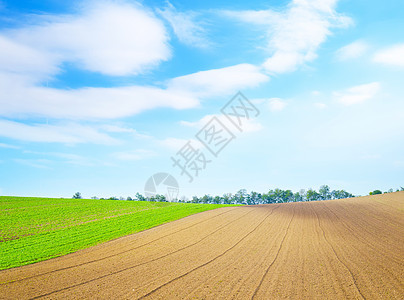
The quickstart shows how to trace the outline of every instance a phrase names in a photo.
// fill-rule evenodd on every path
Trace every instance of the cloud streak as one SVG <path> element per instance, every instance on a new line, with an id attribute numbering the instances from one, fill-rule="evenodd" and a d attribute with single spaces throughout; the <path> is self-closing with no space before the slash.
<path id="1" fill-rule="evenodd" d="M 337 50 L 336 54 L 337 58 L 341 61 L 357 58 L 361 56 L 368 50 L 369 46 L 368 44 L 363 41 L 355 41 Z"/>
<path id="2" fill-rule="evenodd" d="M 163 88 L 150 86 L 133 86 L 110 88 L 84 88 L 72 90 L 64 90 L 30 85 L 9 78 L 4 74 L 0 74 L 0 89 L 2 93 L 0 97 L 0 115 L 7 116 L 17 115 L 22 116 L 42 116 L 55 118 L 78 119 L 114 119 L 131 116 L 152 109 L 162 107 L 177 109 L 187 109 L 197 107 L 202 99 L 218 96 L 224 96 L 234 93 L 239 89 L 250 88 L 269 80 L 268 76 L 262 74 L 259 68 L 248 64 L 242 64 L 234 66 L 198 72 L 168 80 Z"/>
<path id="3" fill-rule="evenodd" d="M 198 15 L 194 12 L 190 11 L 184 12 L 180 12 L 169 2 L 167 2 L 167 6 L 163 9 L 157 9 L 158 14 L 160 14 L 164 19 L 168 21 L 179 41 L 184 44 L 188 46 L 205 49 L 211 46 L 212 43 L 207 39 L 206 34 L 206 30 L 202 25 L 195 21 Z"/>
<path id="4" fill-rule="evenodd" d="M 398 44 L 381 50 L 375 53 L 373 60 L 374 62 L 392 66 L 404 67 L 404 44 Z"/>
<path id="5" fill-rule="evenodd" d="M 268 72 L 277 74 L 282 73 L 291 72 L 297 69 L 302 64 L 313 61 L 317 56 L 316 52 L 319 47 L 331 34 L 331 28 L 336 27 L 346 27 L 353 23 L 351 19 L 336 12 L 335 8 L 337 0 L 316 0 L 312 1 L 300 0 L 293 0 L 284 11 L 265 10 L 229 11 L 225 12 L 226 15 L 237 19 L 242 22 L 253 24 L 262 28 L 267 32 L 267 43 L 266 48 L 269 54 L 263 65 Z"/>
<path id="6" fill-rule="evenodd" d="M 379 92 L 380 88 L 380 82 L 372 82 L 374 83 L 365 84 L 352 87 L 344 91 L 340 92 L 334 92 L 334 96 L 336 96 L 338 101 L 342 104 L 346 106 L 362 103 L 372 98 Z"/>
<path id="7" fill-rule="evenodd" d="M 0 136 L 12 139 L 33 142 L 52 142 L 68 144 L 88 143 L 103 144 L 110 145 L 119 144 L 120 142 L 106 134 L 99 131 L 92 127 L 82 125 L 75 123 L 69 123 L 57 125 L 37 124 L 28 124 L 0 119 Z"/>

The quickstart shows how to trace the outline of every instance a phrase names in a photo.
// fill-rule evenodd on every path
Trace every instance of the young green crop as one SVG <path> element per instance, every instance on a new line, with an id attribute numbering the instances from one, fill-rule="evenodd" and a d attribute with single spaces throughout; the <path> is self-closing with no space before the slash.
<path id="1" fill-rule="evenodd" d="M 134 233 L 196 213 L 221 207 L 225 205 L 203 204 L 192 204 L 161 202 L 71 199 L 34 198 L 20 197 L 3 197 L 0 200 L 0 270 L 15 267 L 32 263 L 63 255 L 126 235 Z"/>

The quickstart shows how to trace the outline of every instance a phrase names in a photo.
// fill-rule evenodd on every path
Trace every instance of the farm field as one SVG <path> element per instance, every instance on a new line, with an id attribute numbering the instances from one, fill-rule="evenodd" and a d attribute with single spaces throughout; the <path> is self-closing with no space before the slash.
<path id="1" fill-rule="evenodd" d="M 314 202 L 277 204 L 220 208 L 191 216 L 141 232 L 111 241 L 58 258 L 0 272 L 0 296 L 5 299 L 25 299 L 38 298 L 51 299 L 82 298 L 119 299 L 403 299 L 404 291 L 404 192 L 393 193 L 349 199 Z"/>
<path id="2" fill-rule="evenodd" d="M 32 263 L 63 255 L 119 237 L 137 232 L 196 213 L 220 207 L 223 205 L 188 204 L 159 202 L 109 200 L 64 199 L 42 198 L 10 197 L 2 196 L 0 200 L 0 270 Z"/>

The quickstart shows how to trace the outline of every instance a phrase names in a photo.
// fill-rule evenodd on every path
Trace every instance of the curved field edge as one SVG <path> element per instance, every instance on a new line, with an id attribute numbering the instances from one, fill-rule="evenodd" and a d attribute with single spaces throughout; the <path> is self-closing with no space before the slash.
<path id="1" fill-rule="evenodd" d="M 64 199 L 12 197 L 1 196 L 0 201 L 0 270 L 21 266 L 61 256 L 67 254 L 127 235 L 135 233 L 197 213 L 222 207 L 226 207 L 230 205 L 176 203 L 110 200 Z"/>

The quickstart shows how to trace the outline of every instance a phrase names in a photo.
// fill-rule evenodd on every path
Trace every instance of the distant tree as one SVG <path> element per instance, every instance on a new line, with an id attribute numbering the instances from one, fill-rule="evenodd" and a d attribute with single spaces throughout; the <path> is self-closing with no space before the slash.
<path id="1" fill-rule="evenodd" d="M 299 202 L 303 201 L 303 196 L 299 193 L 301 192 L 296 192 L 295 194 L 294 192 L 293 198 L 293 202 Z"/>
<path id="2" fill-rule="evenodd" d="M 332 200 L 333 199 L 343 199 L 348 198 L 355 197 L 354 195 L 350 193 L 345 191 L 346 190 L 333 190 L 331 193 Z"/>
<path id="3" fill-rule="evenodd" d="M 255 205 L 263 203 L 262 202 L 262 195 L 259 193 L 252 191 L 248 197 L 250 199 L 248 200 L 251 204 Z"/>
<path id="4" fill-rule="evenodd" d="M 199 199 L 198 196 L 193 196 L 191 200 L 189 201 L 192 203 L 199 203 Z"/>
<path id="5" fill-rule="evenodd" d="M 167 200 L 165 195 L 164 195 L 157 194 L 149 198 L 149 201 L 154 202 L 168 202 L 168 200 Z"/>
<path id="6" fill-rule="evenodd" d="M 135 198 L 136 201 L 146 201 L 147 200 L 144 196 L 139 193 L 136 193 Z"/>
<path id="7" fill-rule="evenodd" d="M 322 185 L 319 190 L 319 192 L 321 200 L 327 200 L 331 199 L 331 194 L 330 187 L 327 185 Z"/>
<path id="8" fill-rule="evenodd" d="M 220 196 L 215 196 L 213 199 L 213 203 L 216 204 L 221 204 L 222 200 Z"/>
<path id="9" fill-rule="evenodd" d="M 318 193 L 314 190 L 310 188 L 307 192 L 306 195 L 307 201 L 315 201 L 320 200 L 320 194 Z"/>
<path id="10" fill-rule="evenodd" d="M 382 194 L 382 191 L 378 190 L 374 190 L 374 191 L 369 193 L 369 195 L 373 195 Z"/>
<path id="11" fill-rule="evenodd" d="M 72 198 L 75 199 L 82 199 L 82 196 L 80 192 L 76 192 L 73 196 Z"/>
<path id="12" fill-rule="evenodd" d="M 262 203 L 266 204 L 275 203 L 275 192 L 273 190 L 269 190 L 268 192 L 263 194 L 262 197 Z"/>
<path id="13" fill-rule="evenodd" d="M 211 203 L 212 199 L 213 198 L 209 195 L 205 195 L 200 199 L 201 203 L 206 204 L 207 204 Z"/>
<path id="14" fill-rule="evenodd" d="M 131 201 L 133 200 L 129 195 L 126 200 Z"/>
<path id="15" fill-rule="evenodd" d="M 227 193 L 225 194 L 220 198 L 220 202 L 218 203 L 229 204 L 234 204 L 235 202 L 235 200 L 232 194 L 231 193 Z"/>
<path id="16" fill-rule="evenodd" d="M 286 190 L 284 191 L 283 192 L 283 196 L 284 202 L 292 202 L 294 199 L 294 195 L 292 191 L 290 190 Z"/>
<path id="17" fill-rule="evenodd" d="M 234 195 L 235 203 L 238 204 L 247 204 L 247 191 L 245 189 L 241 189 Z"/>
<path id="18" fill-rule="evenodd" d="M 302 198 L 301 202 L 302 201 L 306 201 L 307 200 L 306 195 L 307 193 L 305 189 L 300 189 L 299 193 Z"/>
<path id="19" fill-rule="evenodd" d="M 118 198 L 113 196 L 109 198 L 107 199 L 109 200 L 118 200 Z"/>
<path id="20" fill-rule="evenodd" d="M 100 199 L 98 197 L 94 196 L 92 197 L 90 198 L 92 199 Z"/>
<path id="21" fill-rule="evenodd" d="M 273 191 L 273 198 L 275 202 L 276 203 L 280 203 L 284 202 L 283 195 L 283 191 L 281 189 L 277 188 Z"/>

